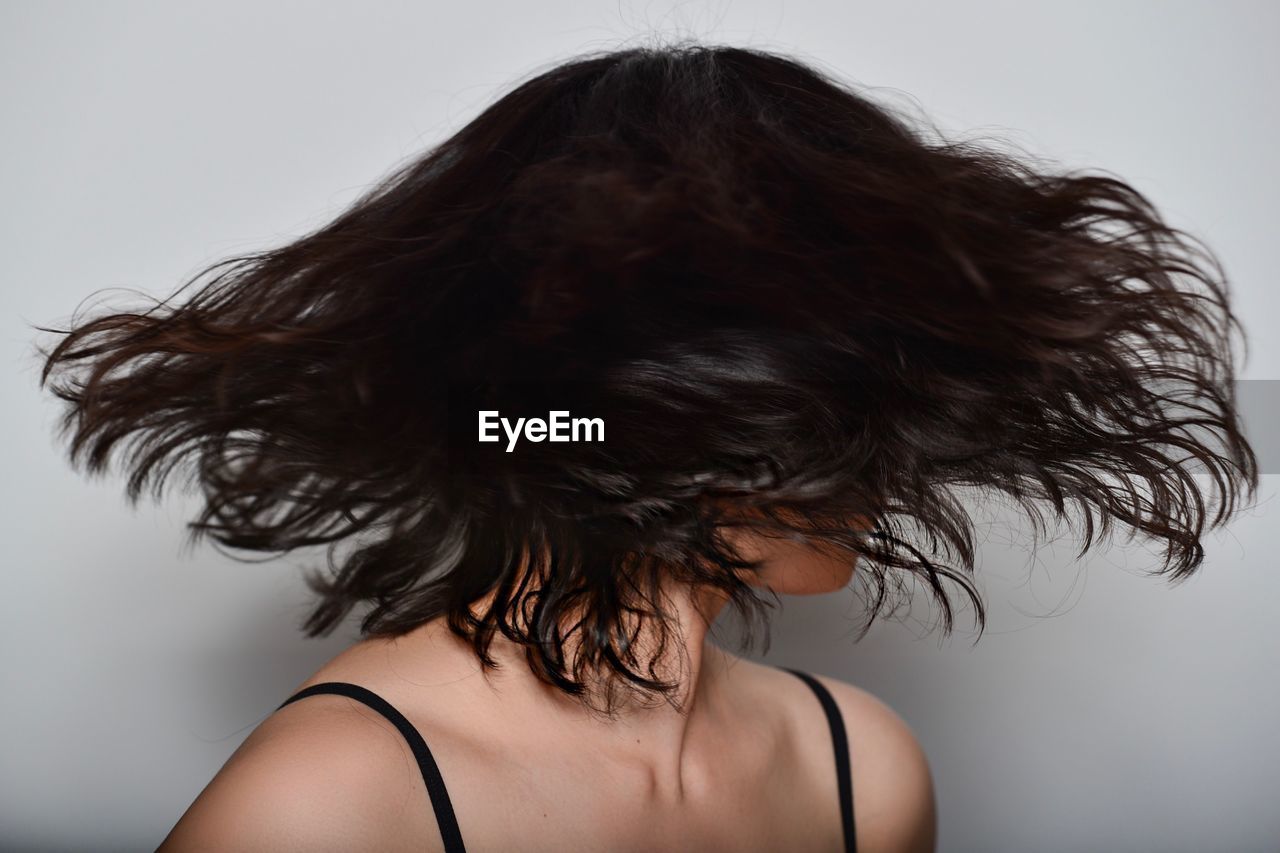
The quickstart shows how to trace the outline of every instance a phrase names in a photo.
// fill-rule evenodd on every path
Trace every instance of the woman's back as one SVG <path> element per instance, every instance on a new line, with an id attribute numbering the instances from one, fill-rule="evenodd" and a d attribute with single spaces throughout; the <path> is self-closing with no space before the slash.
<path id="1" fill-rule="evenodd" d="M 386 715 L 349 696 L 321 692 L 286 704 L 255 730 L 174 828 L 161 850 L 240 849 L 447 850 L 432 796 L 411 747 L 412 731 L 419 733 L 437 768 L 466 850 L 847 850 L 846 842 L 832 726 L 815 691 L 791 673 L 716 652 L 725 676 L 709 704 L 729 712 L 684 733 L 677 766 L 656 764 L 644 733 L 622 721 L 602 722 L 568 700 L 549 708 L 523 679 L 483 678 L 470 651 L 437 622 L 396 640 L 366 640 L 331 661 L 291 694 L 324 683 L 353 684 L 384 701 L 413 728 L 408 737 Z M 888 708 L 860 689 L 822 678 L 846 731 L 858 850 L 933 850 L 933 791 L 924 757 L 907 727 Z"/>

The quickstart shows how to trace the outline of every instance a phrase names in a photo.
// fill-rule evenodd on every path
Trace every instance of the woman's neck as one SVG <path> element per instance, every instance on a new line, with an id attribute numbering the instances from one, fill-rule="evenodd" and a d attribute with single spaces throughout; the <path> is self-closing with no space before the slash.
<path id="1" fill-rule="evenodd" d="M 721 593 L 672 582 L 661 590 L 663 607 L 670 615 L 667 652 L 655 662 L 655 674 L 678 685 L 667 701 L 656 701 L 622 692 L 609 718 L 591 711 L 578 699 L 539 679 L 528 666 L 524 648 L 496 632 L 490 651 L 500 668 L 485 679 L 500 698 L 499 713 L 512 716 L 509 724 L 519 729 L 551 733 L 562 732 L 580 747 L 588 744 L 629 765 L 643 765 L 651 775 L 655 788 L 678 800 L 684 787 L 684 780 L 705 761 L 696 746 L 698 734 L 721 730 L 735 708 L 726 690 L 726 679 L 733 657 L 709 641 L 708 630 L 727 601 Z M 639 643 L 654 647 L 655 633 L 642 627 Z M 480 613 L 488 602 L 483 599 L 472 606 Z M 455 638 L 469 652 L 470 646 Z"/>

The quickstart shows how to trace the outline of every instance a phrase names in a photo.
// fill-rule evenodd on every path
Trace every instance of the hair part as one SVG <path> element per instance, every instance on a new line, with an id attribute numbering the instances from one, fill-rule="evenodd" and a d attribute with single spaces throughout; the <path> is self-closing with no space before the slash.
<path id="1" fill-rule="evenodd" d="M 218 261 L 190 279 L 191 299 L 74 322 L 46 357 L 41 386 L 56 372 L 71 460 L 99 473 L 123 441 L 130 502 L 189 460 L 206 500 L 190 534 L 254 553 L 328 545 L 328 567 L 307 577 L 319 600 L 303 627 L 310 636 L 330 633 L 356 605 L 368 605 L 361 632 L 395 636 L 442 615 L 486 664 L 497 632 L 523 645 L 538 676 L 583 700 L 589 673 L 602 672 L 640 693 L 670 693 L 630 628 L 650 624 L 660 645 L 674 638 L 657 592 L 664 578 L 721 590 L 750 622 L 765 616 L 769 601 L 740 576 L 760 567 L 738 556 L 722 534 L 727 524 L 805 537 L 849 552 L 871 621 L 896 609 L 911 577 L 925 583 L 950 633 L 959 600 L 969 600 L 980 628 L 986 615 L 973 579 L 974 525 L 954 490 L 971 487 L 1008 494 L 1043 531 L 1045 504 L 1059 520 L 1078 510 L 1087 549 L 1117 522 L 1166 545 L 1161 573 L 1180 580 L 1202 564 L 1205 527 L 1224 524 L 1243 489 L 1256 492 L 1257 461 L 1242 433 L 1232 389 L 1234 316 L 1221 266 L 1201 242 L 1166 223 L 1140 191 L 1110 175 L 1063 170 L 971 141 L 936 139 L 832 75 L 783 55 L 746 47 L 677 44 L 588 53 L 527 78 L 442 143 L 389 174 L 331 222 L 283 246 Z M 566 399 L 609 424 L 605 443 L 542 444 L 509 454 L 473 439 L 477 409 L 542 407 Z M 491 606 L 477 615 L 469 604 L 493 592 Z"/>

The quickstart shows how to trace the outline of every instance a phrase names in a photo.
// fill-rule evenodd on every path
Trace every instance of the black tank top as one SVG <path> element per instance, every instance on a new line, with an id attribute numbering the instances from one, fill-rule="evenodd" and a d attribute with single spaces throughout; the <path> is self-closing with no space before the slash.
<path id="1" fill-rule="evenodd" d="M 359 701 L 385 717 L 398 729 L 410 746 L 420 768 L 444 844 L 446 853 L 465 853 L 464 843 L 442 775 L 423 737 L 405 717 L 384 699 L 366 688 L 346 682 L 327 682 L 313 685 L 298 692 L 281 704 L 277 710 L 306 697 L 319 694 L 337 694 Z M 823 709 L 829 726 L 835 758 L 845 853 L 856 853 L 855 828 L 853 810 L 851 771 L 847 737 L 841 713 L 829 691 L 816 679 L 807 673 L 779 666 L 804 681 L 816 695 Z"/>

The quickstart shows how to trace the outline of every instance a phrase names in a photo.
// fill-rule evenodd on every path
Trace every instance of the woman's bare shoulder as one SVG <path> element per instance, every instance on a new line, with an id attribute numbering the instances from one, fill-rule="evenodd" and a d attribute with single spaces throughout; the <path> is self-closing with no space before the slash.
<path id="1" fill-rule="evenodd" d="M 368 707 L 344 696 L 326 694 L 310 696 L 274 712 L 251 733 L 184 813 L 161 845 L 159 853 L 204 850 L 354 851 L 443 850 L 418 767 L 407 743 L 391 722 Z M 303 685 L 330 680 L 322 671 Z"/>
<path id="2" fill-rule="evenodd" d="M 837 679 L 814 675 L 830 692 L 841 712 L 848 737 L 854 796 L 858 849 L 865 852 L 932 853 L 936 848 L 937 816 L 932 773 L 925 753 L 912 729 L 892 708 L 867 690 Z"/>
<path id="3" fill-rule="evenodd" d="M 830 693 L 841 713 L 847 737 L 852 778 L 857 848 L 864 853 L 933 853 L 936 846 L 936 807 L 932 778 L 927 758 L 912 729 L 890 706 L 865 689 L 831 677 L 811 673 Z M 792 674 L 777 666 L 728 655 L 734 678 L 754 706 L 773 704 L 789 716 L 799 750 L 812 757 L 813 772 L 822 774 L 824 788 L 831 790 L 835 804 L 835 779 L 831 777 L 832 767 L 830 730 L 814 693 Z"/>

